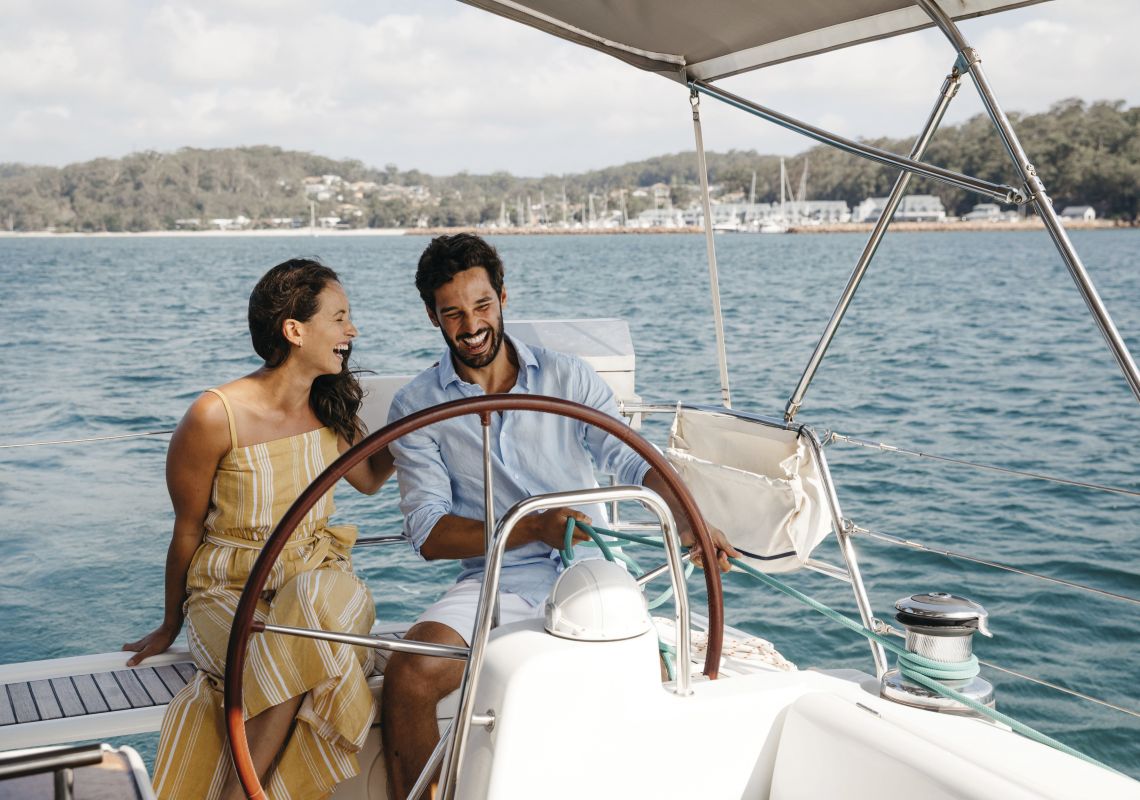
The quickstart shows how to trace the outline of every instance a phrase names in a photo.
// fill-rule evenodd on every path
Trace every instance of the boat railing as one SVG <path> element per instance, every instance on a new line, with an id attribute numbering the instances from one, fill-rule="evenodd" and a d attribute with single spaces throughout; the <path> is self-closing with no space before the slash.
<path id="1" fill-rule="evenodd" d="M 873 449 L 888 453 L 925 458 L 964 467 L 1007 474 L 1012 476 L 1044 481 L 1096 491 L 1140 498 L 1140 491 L 1131 489 L 1021 470 L 909 449 L 881 442 L 874 442 L 845 434 L 829 431 L 818 437 L 808 426 L 790 425 L 769 417 L 728 410 L 721 407 L 687 406 L 691 408 L 712 408 L 718 412 L 739 415 L 777 427 L 804 428 L 822 448 L 838 443 Z M 860 526 L 847 521 L 850 533 L 857 537 L 962 560 L 1107 598 L 1140 605 L 1139 598 L 1054 576 L 983 558 Z M 173 434 L 173 428 L 152 431 L 51 440 L 0 443 L 0 450 L 96 443 L 108 443 Z M 620 403 L 621 414 L 631 418 L 637 415 L 674 414 L 677 408 L 676 404 Z M 813 558 L 805 564 L 805 568 L 846 582 L 851 578 L 841 567 Z M 359 547 L 406 544 L 408 540 L 401 534 L 360 537 L 355 544 Z M 620 514 L 611 518 L 612 528 L 629 532 L 658 530 L 655 524 L 621 519 Z"/>
<path id="2" fill-rule="evenodd" d="M 831 431 L 818 435 L 808 426 L 721 407 L 689 406 L 714 410 L 773 427 L 803 430 L 810 447 L 819 449 L 820 462 L 826 470 L 822 449 L 835 445 L 868 448 L 898 456 L 927 459 L 962 468 L 1001 473 L 1020 479 L 1043 481 L 1126 497 L 1140 497 L 1137 490 L 983 463 L 927 452 Z M 829 511 L 840 532 L 841 552 L 854 557 L 853 540 L 858 539 L 943 556 L 1131 605 L 1140 605 L 1140 598 L 951 549 L 934 542 L 924 542 L 857 524 L 843 517 L 837 498 Z M 0 451 L 91 444 L 109 446 L 140 438 L 170 436 L 172 429 L 47 440 L 0 443 Z M 986 666 L 1018 678 L 1139 718 L 1140 712 L 982 660 Z M 676 414 L 676 403 L 619 403 L 620 412 L 629 418 Z M 812 557 L 804 565 L 805 569 L 847 583 L 854 583 L 849 569 Z M 656 524 L 622 518 L 611 503 L 611 528 L 629 532 L 657 530 Z M 404 545 L 408 540 L 400 534 L 361 537 L 357 542 L 358 547 Z M 873 616 L 865 623 L 874 630 L 890 634 L 891 628 Z M 835 496 L 835 487 L 828 471 L 825 478 L 831 495 Z"/>
<path id="3" fill-rule="evenodd" d="M 679 535 L 672 513 L 660 496 L 651 490 L 641 486 L 611 486 L 530 497 L 515 504 L 497 523 L 487 554 L 486 566 L 469 656 L 459 689 L 459 706 L 452 724 L 450 741 L 442 755 L 440 797 L 452 798 L 459 783 L 459 769 L 463 759 L 467 736 L 472 724 L 478 724 L 474 705 L 491 631 L 497 621 L 496 602 L 503 559 L 511 532 L 521 519 L 534 512 L 554 508 L 602 502 L 629 500 L 640 502 L 655 515 L 662 531 L 674 599 L 674 622 L 676 627 L 678 664 L 691 664 L 690 615 Z M 679 669 L 676 676 L 675 693 L 682 697 L 690 695 L 690 669 Z M 482 724 L 494 725 L 492 717 Z"/>

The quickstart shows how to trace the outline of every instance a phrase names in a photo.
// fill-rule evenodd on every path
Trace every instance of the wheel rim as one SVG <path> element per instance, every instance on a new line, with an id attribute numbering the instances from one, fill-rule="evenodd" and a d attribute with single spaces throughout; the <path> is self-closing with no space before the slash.
<path id="1" fill-rule="evenodd" d="M 708 529 L 691 494 L 663 456 L 651 444 L 623 422 L 596 409 L 564 399 L 538 395 L 494 394 L 451 401 L 416 412 L 371 434 L 338 457 L 294 501 L 264 545 L 252 569 L 235 612 L 227 651 L 224 688 L 224 705 L 230 749 L 236 772 L 250 800 L 262 800 L 265 796 L 250 755 L 243 714 L 242 675 L 251 632 L 258 629 L 253 613 L 272 569 L 292 533 L 315 503 L 355 466 L 402 436 L 429 425 L 476 413 L 486 422 L 495 411 L 532 411 L 568 417 L 597 427 L 628 445 L 658 473 L 677 498 L 695 536 L 703 558 L 709 625 L 704 674 L 714 680 L 717 676 L 723 640 L 723 591 L 715 552 Z"/>

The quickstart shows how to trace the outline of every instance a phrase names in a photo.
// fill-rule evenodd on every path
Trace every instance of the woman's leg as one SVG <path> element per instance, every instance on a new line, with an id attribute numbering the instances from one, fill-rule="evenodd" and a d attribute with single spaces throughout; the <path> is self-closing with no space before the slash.
<path id="1" fill-rule="evenodd" d="M 299 695 L 275 706 L 270 707 L 246 722 L 246 737 L 249 744 L 251 758 L 261 783 L 265 785 L 269 769 L 287 741 L 295 718 L 305 696 Z M 221 800 L 244 800 L 245 795 L 235 770 L 231 766 L 221 794 Z"/>

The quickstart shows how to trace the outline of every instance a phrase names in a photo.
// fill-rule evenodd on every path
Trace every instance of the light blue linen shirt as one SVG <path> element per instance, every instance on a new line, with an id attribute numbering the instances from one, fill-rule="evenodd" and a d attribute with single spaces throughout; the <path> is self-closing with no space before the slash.
<path id="1" fill-rule="evenodd" d="M 526 411 L 509 411 L 492 415 L 491 440 L 495 519 L 500 519 L 517 502 L 533 495 L 597 486 L 593 468 L 616 475 L 621 484 L 640 484 L 650 466 L 625 444 L 592 426 L 558 415 Z M 479 520 L 484 518 L 482 425 L 474 413 L 438 423 L 403 437 L 391 445 L 399 480 L 405 532 L 417 554 L 440 518 L 446 514 Z M 506 335 L 518 356 L 519 374 L 511 393 L 538 394 L 568 399 L 619 417 L 612 391 L 592 369 L 578 357 L 526 344 Z M 445 350 L 438 363 L 421 373 L 394 396 L 387 421 L 392 422 L 419 410 L 451 400 L 485 394 L 480 386 L 463 381 L 455 371 L 450 351 Z M 500 587 L 535 604 L 543 602 L 562 567 L 557 551 L 538 541 L 505 551 Z M 483 578 L 484 557 L 464 559 L 458 581 Z M 597 524 L 605 524 L 606 516 L 602 504 L 579 507 Z"/>

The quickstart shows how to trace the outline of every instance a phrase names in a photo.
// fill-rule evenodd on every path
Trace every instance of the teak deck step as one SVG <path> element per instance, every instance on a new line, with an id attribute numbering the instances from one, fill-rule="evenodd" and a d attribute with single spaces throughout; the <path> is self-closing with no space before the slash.
<path id="1" fill-rule="evenodd" d="M 165 653 L 148 659 L 145 665 L 133 668 L 125 666 L 130 653 L 120 652 L 0 665 L 0 751 L 92 739 L 107 740 L 115 737 L 158 730 L 166 706 L 172 698 L 195 674 L 195 667 L 185 647 L 177 646 Z"/>
<path id="2" fill-rule="evenodd" d="M 166 704 L 193 677 L 196 668 L 192 661 L 180 661 L 155 667 L 147 666 L 27 681 L 18 681 L 0 685 L 0 726 L 146 707 Z"/>
<path id="3" fill-rule="evenodd" d="M 115 737 L 158 731 L 167 704 L 194 676 L 196 668 L 185 646 L 175 646 L 165 653 L 148 659 L 143 667 L 127 668 L 125 663 L 130 654 L 123 652 L 0 665 L 0 751 L 93 739 L 109 740 Z M 400 638 L 408 626 L 404 624 L 385 624 L 374 627 L 372 634 L 383 638 Z M 380 672 L 387 660 L 387 652 L 377 651 L 377 667 Z"/>

